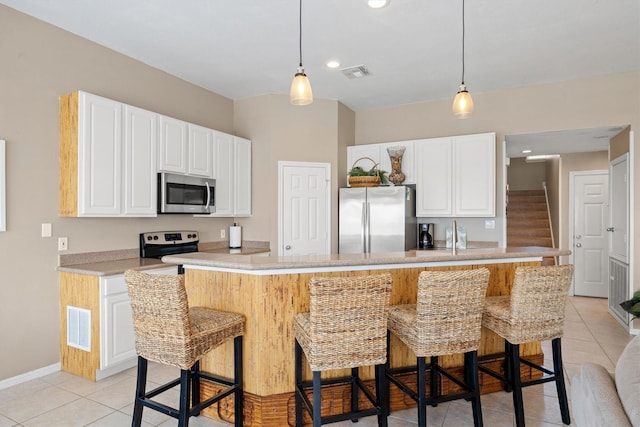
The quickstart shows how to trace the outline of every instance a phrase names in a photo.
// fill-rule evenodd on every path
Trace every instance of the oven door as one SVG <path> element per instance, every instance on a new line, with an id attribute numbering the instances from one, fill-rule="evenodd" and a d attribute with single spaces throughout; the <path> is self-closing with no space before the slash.
<path id="1" fill-rule="evenodd" d="M 158 213 L 163 214 L 207 214 L 215 212 L 215 180 L 211 179 L 167 173 L 158 173 Z"/>

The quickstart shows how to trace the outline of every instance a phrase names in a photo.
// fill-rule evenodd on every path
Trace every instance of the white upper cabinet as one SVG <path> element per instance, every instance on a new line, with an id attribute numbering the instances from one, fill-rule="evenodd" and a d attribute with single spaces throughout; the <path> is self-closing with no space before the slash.
<path id="1" fill-rule="evenodd" d="M 453 170 L 454 174 L 455 216 L 495 217 L 495 209 L 496 168 L 495 153 L 495 133 L 461 136 L 454 138 L 454 161 Z"/>
<path id="2" fill-rule="evenodd" d="M 387 172 L 387 178 L 392 171 L 390 157 L 386 148 L 406 147 L 403 156 L 401 170 L 405 177 L 405 181 L 398 185 L 412 184 L 416 184 L 415 149 L 415 141 L 401 141 L 399 142 L 393 142 L 370 144 L 351 146 L 347 147 L 347 173 L 354 165 L 359 166 L 366 170 L 371 169 L 375 163 L 379 165 L 379 169 Z"/>
<path id="3" fill-rule="evenodd" d="M 213 148 L 214 130 L 165 116 L 160 116 L 160 131 L 159 160 L 158 171 L 213 178 Z"/>
<path id="4" fill-rule="evenodd" d="M 453 212 L 452 183 L 452 169 L 453 147 L 452 138 L 437 138 L 417 141 L 416 146 L 416 154 L 418 175 L 416 186 L 416 215 L 436 217 L 445 216 L 451 216 Z"/>
<path id="5" fill-rule="evenodd" d="M 105 98 L 81 92 L 78 95 L 78 137 L 77 141 L 78 159 L 78 216 L 117 215 L 121 214 L 122 186 L 121 182 L 122 148 L 122 104 Z"/>
<path id="6" fill-rule="evenodd" d="M 234 137 L 235 149 L 235 171 L 234 202 L 234 216 L 251 216 L 251 211 L 251 144 L 250 140 L 238 137 Z"/>
<path id="7" fill-rule="evenodd" d="M 192 175 L 213 178 L 214 174 L 213 169 L 214 158 L 213 154 L 214 144 L 214 130 L 193 124 L 189 124 L 188 130 L 189 134 L 188 155 L 187 174 Z"/>
<path id="8" fill-rule="evenodd" d="M 189 123 L 169 117 L 164 116 L 160 116 L 160 130 L 159 159 L 158 171 L 163 172 L 170 172 L 182 174 L 187 174 L 188 168 L 188 139 Z"/>
<path id="9" fill-rule="evenodd" d="M 416 185 L 416 215 L 420 217 L 495 217 L 495 188 L 496 182 L 495 159 L 495 133 L 482 134 L 420 140 L 416 142 L 416 166 L 418 173 L 418 179 Z"/>
<path id="10" fill-rule="evenodd" d="M 216 200 L 216 212 L 209 216 L 228 217 L 251 216 L 251 141 L 222 132 L 214 131 L 214 171 L 216 182 L 215 196 Z"/>
<path id="11" fill-rule="evenodd" d="M 156 148 L 157 144 L 157 113 L 130 106 L 124 105 L 125 128 L 124 149 L 124 206 L 123 213 L 128 216 L 156 216 L 157 208 Z"/>

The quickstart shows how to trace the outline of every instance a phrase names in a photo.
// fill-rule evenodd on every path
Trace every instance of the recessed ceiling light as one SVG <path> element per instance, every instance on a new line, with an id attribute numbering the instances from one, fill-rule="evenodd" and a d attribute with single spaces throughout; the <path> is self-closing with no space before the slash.
<path id="1" fill-rule="evenodd" d="M 371 8 L 377 9 L 378 8 L 382 8 L 388 5 L 389 4 L 389 0 L 368 0 L 368 6 Z"/>
<path id="2" fill-rule="evenodd" d="M 523 154 L 527 154 L 532 152 L 532 150 L 530 149 L 524 149 L 526 150 L 522 150 L 521 153 Z"/>
<path id="3" fill-rule="evenodd" d="M 333 69 L 337 68 L 340 66 L 340 62 L 339 62 L 335 60 L 331 60 L 326 63 L 326 65 L 327 67 Z"/>

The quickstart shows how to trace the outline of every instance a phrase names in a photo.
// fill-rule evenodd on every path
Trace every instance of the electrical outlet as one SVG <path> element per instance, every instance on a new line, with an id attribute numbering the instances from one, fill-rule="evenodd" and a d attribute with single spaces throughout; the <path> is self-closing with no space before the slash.
<path id="1" fill-rule="evenodd" d="M 485 229 L 495 229 L 495 220 L 485 220 Z"/>
<path id="2" fill-rule="evenodd" d="M 225 229 L 221 229 L 220 232 L 220 238 L 226 238 L 226 231 Z"/>
<path id="3" fill-rule="evenodd" d="M 58 250 L 60 251 L 64 251 L 68 250 L 68 238 L 66 237 L 59 237 L 58 240 Z"/>

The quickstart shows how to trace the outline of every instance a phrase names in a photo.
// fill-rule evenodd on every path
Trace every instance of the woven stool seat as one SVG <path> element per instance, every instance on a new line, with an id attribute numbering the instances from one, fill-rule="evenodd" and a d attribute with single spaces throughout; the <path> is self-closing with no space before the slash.
<path id="1" fill-rule="evenodd" d="M 187 426 L 189 417 L 199 414 L 201 410 L 233 393 L 235 400 L 235 414 L 236 426 L 242 426 L 242 340 L 245 318 L 240 314 L 225 312 L 202 307 L 189 308 L 183 275 L 159 275 L 129 270 L 124 273 L 131 303 L 138 358 L 138 378 L 132 426 L 141 426 L 143 406 L 149 407 L 179 419 L 179 426 Z M 206 353 L 229 340 L 234 340 L 234 380 L 227 379 L 199 371 L 199 361 Z M 150 392 L 145 392 L 148 361 L 174 366 L 181 370 L 181 378 L 172 381 Z M 180 409 L 174 409 L 150 399 L 168 389 L 181 383 Z M 224 385 L 226 389 L 204 402 L 199 402 L 199 382 L 201 378 Z"/>
<path id="2" fill-rule="evenodd" d="M 381 396 L 387 350 L 386 331 L 392 278 L 390 274 L 349 277 L 312 277 L 309 283 L 310 299 L 310 312 L 296 315 L 293 326 L 295 341 L 296 396 L 296 426 L 302 426 L 302 410 L 303 404 L 312 416 L 314 426 L 347 419 L 356 420 L 362 417 L 377 414 L 379 426 L 386 426 L 387 412 L 382 406 Z M 321 384 L 351 383 L 351 409 L 350 413 L 321 416 Z M 360 382 L 358 367 L 376 365 L 376 392 L 375 396 Z M 351 368 L 351 378 L 334 379 L 324 382 L 319 374 L 322 370 Z M 302 356 L 303 352 L 313 372 L 313 381 L 302 381 Z M 358 391 L 362 391 L 374 407 L 362 410 L 358 408 Z M 313 405 L 305 392 L 311 386 L 313 391 Z"/>
<path id="3" fill-rule="evenodd" d="M 420 273 L 418 283 L 417 304 L 392 305 L 389 312 L 388 330 L 395 335 L 414 352 L 417 358 L 417 366 L 391 369 L 389 359 L 387 363 L 387 378 L 418 404 L 418 426 L 426 427 L 426 405 L 464 398 L 472 400 L 475 426 L 482 426 L 482 418 L 478 380 L 477 350 L 480 344 L 482 312 L 490 274 L 487 268 L 480 269 L 453 271 L 427 271 Z M 438 356 L 464 353 L 464 379 L 457 378 L 438 364 Z M 443 375 L 465 391 L 443 396 L 440 389 L 440 379 Z M 414 391 L 400 379 L 399 374 L 403 374 L 416 370 L 418 389 Z M 430 375 L 430 396 L 427 396 L 426 379 L 427 371 Z M 430 365 L 426 364 L 425 357 L 430 357 Z"/>
<path id="4" fill-rule="evenodd" d="M 483 315 L 482 325 L 505 339 L 505 366 L 504 375 L 481 366 L 481 370 L 499 379 L 505 384 L 507 391 L 513 390 L 513 398 L 517 426 L 524 426 L 524 411 L 522 399 L 522 387 L 555 380 L 562 419 L 565 424 L 570 424 L 570 419 L 562 364 L 561 347 L 565 314 L 566 299 L 572 279 L 573 265 L 562 266 L 520 267 L 516 269 L 514 281 L 510 296 L 502 296 L 488 297 Z M 554 366 L 553 371 L 519 357 L 519 345 L 524 343 L 551 340 Z M 542 377 L 525 381 L 521 379 L 520 368 L 521 362 L 542 373 Z"/>

